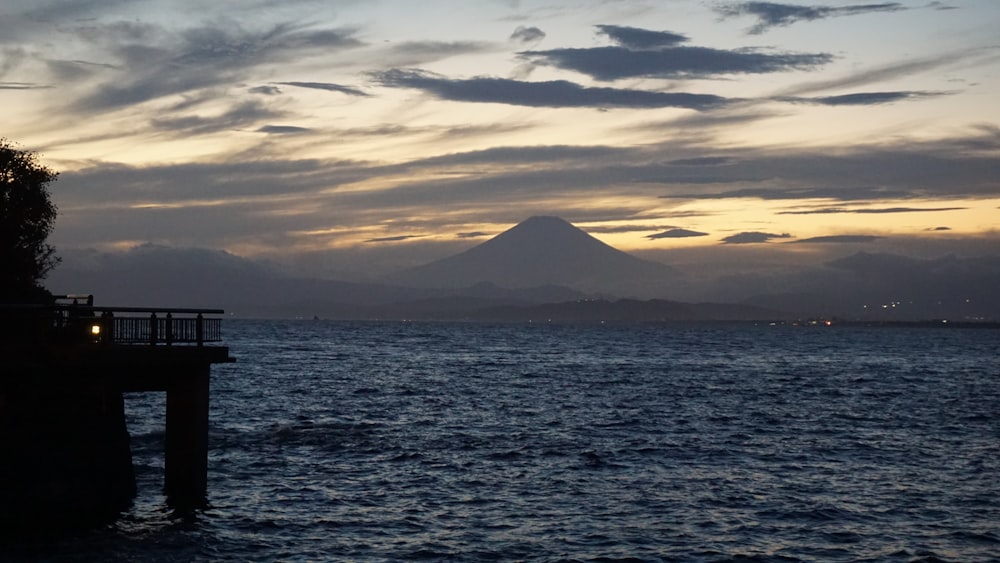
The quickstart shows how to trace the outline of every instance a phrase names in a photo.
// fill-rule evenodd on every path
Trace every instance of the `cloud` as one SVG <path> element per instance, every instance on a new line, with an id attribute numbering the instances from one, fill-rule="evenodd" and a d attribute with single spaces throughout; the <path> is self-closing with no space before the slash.
<path id="1" fill-rule="evenodd" d="M 927 72 L 960 62 L 974 63 L 973 59 L 980 57 L 990 57 L 994 54 L 987 50 L 965 50 L 944 53 L 930 57 L 908 60 L 878 67 L 865 69 L 839 78 L 805 83 L 783 91 L 777 96 L 800 96 L 815 92 L 861 87 Z"/>
<path id="2" fill-rule="evenodd" d="M 375 243 L 396 242 L 423 237 L 423 235 L 398 235 L 400 236 L 395 236 L 376 238 L 365 240 L 366 243 Z"/>
<path id="3" fill-rule="evenodd" d="M 696 157 L 694 158 L 678 159 L 670 161 L 669 164 L 676 166 L 720 166 L 730 164 L 734 161 L 730 158 L 726 157 Z"/>
<path id="4" fill-rule="evenodd" d="M 99 72 L 110 70 L 121 70 L 117 67 L 112 65 L 79 60 L 49 60 L 45 62 L 49 72 L 55 76 L 59 82 L 72 82 L 77 81 L 95 76 Z"/>
<path id="5" fill-rule="evenodd" d="M 899 101 L 945 95 L 942 93 L 919 91 L 896 91 L 892 92 L 871 92 L 811 98 L 785 97 L 775 97 L 776 100 L 793 103 L 803 103 L 820 105 L 835 106 L 874 105 L 891 103 Z"/>
<path id="6" fill-rule="evenodd" d="M 765 243 L 771 240 L 778 239 L 784 239 L 791 238 L 791 235 L 787 233 L 779 234 L 754 231 L 750 232 L 743 232 L 725 237 L 721 240 L 725 244 L 750 244 Z"/>
<path id="7" fill-rule="evenodd" d="M 686 37 L 677 34 L 614 26 L 597 26 L 619 45 L 589 48 L 566 48 L 541 51 L 522 51 L 518 56 L 534 65 L 542 65 L 580 72 L 598 80 L 609 81 L 627 78 L 706 78 L 720 75 L 768 73 L 792 70 L 810 70 L 826 64 L 833 60 L 833 56 L 826 53 L 801 53 L 771 52 L 749 49 L 727 50 L 693 46 L 678 46 Z"/>
<path id="8" fill-rule="evenodd" d="M 945 226 L 938 226 L 940 227 L 936 227 L 928 229 L 927 228 L 928 231 L 937 232 L 948 231 L 952 230 L 952 228 Z"/>
<path id="9" fill-rule="evenodd" d="M 277 82 L 273 84 L 290 86 L 302 88 L 324 90 L 324 91 L 337 92 L 353 96 L 366 97 L 370 95 L 356 88 L 331 83 L 313 82 Z"/>
<path id="10" fill-rule="evenodd" d="M 820 236 L 791 241 L 796 244 L 801 243 L 870 243 L 885 237 L 867 235 L 832 235 L 828 236 Z"/>
<path id="11" fill-rule="evenodd" d="M 189 135 L 214 133 L 220 131 L 240 129 L 254 126 L 262 120 L 270 119 L 282 116 L 284 112 L 274 111 L 259 103 L 251 101 L 242 103 L 217 116 L 205 117 L 198 115 L 170 118 L 155 119 L 151 120 L 151 124 L 154 129 L 182 133 Z"/>
<path id="12" fill-rule="evenodd" d="M 641 173 L 633 170 L 633 177 L 649 183 L 662 179 L 667 189 L 660 196 L 667 199 L 703 199 L 758 198 L 767 200 L 820 199 L 846 202 L 904 200 L 926 200 L 935 198 L 994 197 L 996 193 L 996 158 L 992 148 L 977 148 L 981 145 L 991 146 L 990 132 L 940 141 L 900 140 L 898 144 L 857 145 L 849 149 L 826 152 L 822 149 L 787 150 L 782 154 L 729 151 L 739 160 L 729 165 L 707 168 L 646 165 Z M 699 178 L 713 181 L 702 189 L 669 190 L 679 177 L 694 185 Z M 752 186 L 740 186 L 748 178 L 761 179 Z"/>
<path id="13" fill-rule="evenodd" d="M 279 95 L 281 93 L 281 89 L 276 86 L 268 85 L 264 85 L 260 86 L 254 87 L 248 89 L 247 91 L 252 94 L 268 95 L 269 96 Z"/>
<path id="14" fill-rule="evenodd" d="M 501 78 L 481 77 L 469 79 L 451 79 L 429 72 L 413 69 L 393 69 L 372 75 L 385 87 L 420 89 L 444 100 L 484 103 L 495 103 L 535 107 L 657 108 L 671 107 L 704 110 L 724 105 L 731 100 L 714 95 L 607 88 L 585 87 L 566 81 L 528 82 Z"/>
<path id="15" fill-rule="evenodd" d="M 665 239 L 684 238 L 708 236 L 708 233 L 678 228 L 674 228 L 667 231 L 649 235 L 646 236 L 647 239 L 655 240 L 660 239 Z"/>
<path id="16" fill-rule="evenodd" d="M 294 126 L 266 125 L 255 130 L 262 133 L 273 134 L 287 135 L 302 134 L 314 131 L 310 128 Z"/>
<path id="17" fill-rule="evenodd" d="M 265 29 L 245 29 L 235 24 L 223 24 L 186 29 L 178 32 L 154 25 L 128 22 L 119 22 L 75 29 L 82 40 L 105 49 L 120 70 L 110 79 L 100 84 L 88 95 L 76 101 L 74 108 L 83 111 L 109 111 L 165 97 L 221 86 L 228 86 L 245 78 L 251 70 L 261 66 L 299 60 L 312 56 L 360 46 L 361 42 L 354 38 L 351 30 L 315 29 L 289 24 L 277 24 Z"/>
<path id="18" fill-rule="evenodd" d="M 598 29 L 619 45 L 627 48 L 640 50 L 647 49 L 660 49 L 666 47 L 672 47 L 689 40 L 688 36 L 665 31 L 654 31 L 631 27 L 610 25 L 596 25 Z"/>
<path id="19" fill-rule="evenodd" d="M 841 6 L 807 6 L 769 2 L 756 1 L 725 4 L 716 7 L 716 11 L 725 18 L 749 15 L 757 18 L 757 23 L 749 29 L 749 34 L 761 34 L 773 27 L 790 25 L 802 21 L 810 21 L 835 17 L 876 12 L 892 12 L 908 9 L 898 2 Z"/>
<path id="20" fill-rule="evenodd" d="M 480 231 L 475 231 L 473 232 L 465 232 L 457 233 L 455 236 L 460 239 L 466 239 L 479 238 L 493 235 L 493 233 L 489 233 Z"/>
<path id="21" fill-rule="evenodd" d="M 391 45 L 377 54 L 377 58 L 370 61 L 375 68 L 408 67 L 414 67 L 439 61 L 453 57 L 493 51 L 499 49 L 496 44 L 479 41 L 407 41 Z"/>
<path id="22" fill-rule="evenodd" d="M 541 42 L 547 35 L 540 29 L 536 27 L 532 27 L 518 26 L 509 38 L 512 41 L 524 44 Z"/>
<path id="23" fill-rule="evenodd" d="M 53 87 L 49 85 L 42 85 L 33 83 L 15 82 L 0 82 L 0 90 L 22 90 L 45 89 L 50 89 Z"/>
<path id="24" fill-rule="evenodd" d="M 779 215 L 801 215 L 824 214 L 844 214 L 848 213 L 859 214 L 891 214 L 921 212 L 936 212 L 966 210 L 965 207 L 916 208 L 906 207 L 876 208 L 864 208 L 852 209 L 836 207 L 829 207 L 816 209 L 795 211 L 786 211 L 778 212 Z"/>
<path id="25" fill-rule="evenodd" d="M 305 159 L 287 160 L 285 143 L 264 141 L 216 163 L 133 166 L 103 163 L 62 173 L 56 195 L 61 210 L 56 245 L 102 244 L 124 240 L 162 240 L 221 247 L 238 242 L 256 248 L 326 248 L 346 230 L 361 238 L 373 238 L 369 225 L 378 225 L 386 217 L 428 217 L 428 225 L 408 233 L 470 231 L 458 224 L 516 222 L 542 211 L 581 221 L 637 221 L 645 225 L 638 237 L 677 227 L 652 222 L 692 224 L 713 211 L 686 208 L 649 214 L 649 201 L 657 196 L 701 200 L 734 197 L 757 197 L 768 200 L 827 199 L 849 210 L 871 201 L 896 201 L 881 207 L 898 211 L 910 199 L 913 209 L 934 198 L 996 197 L 996 157 L 992 152 L 979 156 L 964 156 L 966 142 L 983 137 L 972 136 L 947 143 L 900 141 L 900 146 L 816 147 L 778 153 L 730 146 L 726 151 L 729 164 L 713 166 L 679 166 L 663 159 L 714 158 L 717 152 L 696 156 L 709 147 L 681 142 L 644 146 L 510 146 L 468 151 L 394 163 Z M 640 182 L 635 179 L 679 175 L 731 182 L 678 187 Z M 462 238 L 426 238 L 427 249 L 461 244 Z M 610 204 L 600 200 L 610 185 L 620 197 Z M 377 127 L 358 129 L 357 135 L 384 134 Z M 742 177 L 766 178 L 748 189 Z M 295 232 L 332 230 L 332 234 L 304 236 Z M 872 183 L 863 185 L 842 184 L 858 177 Z M 365 248 L 395 248 L 404 244 L 371 245 Z M 380 186 L 376 189 L 342 189 L 362 185 Z M 177 229 L 198 220 L 197 229 Z M 927 239 L 950 238 L 925 232 Z M 264 121 L 252 129 L 282 122 Z"/>

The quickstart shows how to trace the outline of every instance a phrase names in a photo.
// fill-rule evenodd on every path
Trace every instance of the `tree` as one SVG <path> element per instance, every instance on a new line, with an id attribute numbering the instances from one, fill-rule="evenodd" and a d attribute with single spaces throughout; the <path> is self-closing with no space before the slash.
<path id="1" fill-rule="evenodd" d="M 57 173 L 39 163 L 34 153 L 15 148 L 6 139 L 0 138 L 0 302 L 29 302 L 44 299 L 48 293 L 41 287 L 41 282 L 50 270 L 58 264 L 59 258 L 55 256 L 55 249 L 45 242 L 52 230 L 58 210 L 50 200 L 47 185 L 57 179 Z"/>

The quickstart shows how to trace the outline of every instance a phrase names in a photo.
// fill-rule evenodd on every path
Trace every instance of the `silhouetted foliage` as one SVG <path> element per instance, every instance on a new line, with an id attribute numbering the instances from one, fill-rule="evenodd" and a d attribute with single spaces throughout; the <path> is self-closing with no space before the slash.
<path id="1" fill-rule="evenodd" d="M 17 303 L 45 301 L 49 293 L 40 286 L 47 273 L 60 262 L 53 249 L 46 241 L 53 228 L 58 210 L 50 200 L 47 185 L 55 180 L 59 174 L 40 164 L 34 153 L 16 148 L 5 139 L 0 139 L 0 266 L 0 302 Z"/>

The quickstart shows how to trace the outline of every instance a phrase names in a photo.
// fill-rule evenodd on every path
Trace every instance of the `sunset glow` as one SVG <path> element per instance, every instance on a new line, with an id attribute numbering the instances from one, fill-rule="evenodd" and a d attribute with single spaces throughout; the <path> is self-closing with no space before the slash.
<path id="1" fill-rule="evenodd" d="M 486 3 L 456 7 L 453 3 L 311 3 L 190 5 L 186 2 L 39 4 L 4 3 L 1 96 L 9 114 L 3 135 L 39 155 L 62 175 L 53 192 L 61 213 L 53 241 L 61 248 L 120 248 L 133 241 L 247 251 L 256 256 L 289 256 L 289 252 L 351 249 L 354 256 L 393 245 L 429 261 L 477 243 L 534 214 L 559 215 L 621 249 L 663 251 L 733 244 L 823 243 L 824 252 L 841 254 L 934 237 L 951 240 L 960 253 L 963 237 L 995 237 L 1000 218 L 1000 115 L 994 100 L 1000 88 L 1000 54 L 995 43 L 1000 7 L 990 0 L 861 4 L 838 0 L 811 12 L 797 5 L 679 0 L 670 2 Z"/>

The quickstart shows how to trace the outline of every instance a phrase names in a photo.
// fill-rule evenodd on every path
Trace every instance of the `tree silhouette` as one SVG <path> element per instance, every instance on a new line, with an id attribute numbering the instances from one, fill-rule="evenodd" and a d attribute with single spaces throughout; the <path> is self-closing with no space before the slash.
<path id="1" fill-rule="evenodd" d="M 56 207 L 50 200 L 47 185 L 57 179 L 57 173 L 39 163 L 34 153 L 15 148 L 6 139 L 0 138 L 0 302 L 16 303 L 43 301 L 49 294 L 41 287 L 41 282 L 49 271 L 59 263 L 53 247 L 45 242 L 52 230 L 57 213 Z"/>

